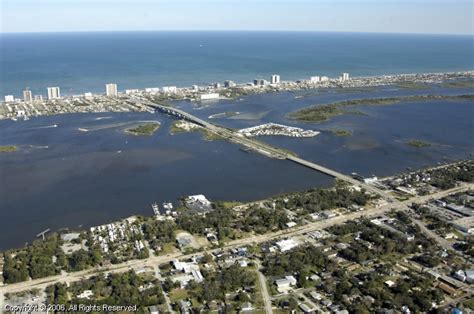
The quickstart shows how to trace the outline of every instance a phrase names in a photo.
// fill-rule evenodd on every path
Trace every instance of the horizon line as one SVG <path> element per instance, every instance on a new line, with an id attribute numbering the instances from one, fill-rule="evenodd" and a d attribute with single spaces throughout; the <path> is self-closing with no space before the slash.
<path id="1" fill-rule="evenodd" d="M 0 31 L 0 35 L 23 34 L 59 34 L 82 33 L 124 33 L 141 32 L 145 33 L 158 32 L 222 32 L 236 33 L 238 32 L 269 33 L 328 33 L 351 34 L 375 34 L 398 35 L 422 35 L 455 36 L 465 36 L 474 37 L 474 33 L 445 33 L 425 32 L 427 33 L 419 32 L 394 32 L 372 31 L 340 31 L 318 30 L 293 30 L 283 29 L 269 30 L 247 29 L 234 29 L 230 30 L 222 29 L 213 30 L 209 29 L 199 29 L 193 30 L 189 29 L 162 29 L 160 30 L 82 30 L 60 31 L 18 31 L 6 32 Z"/>

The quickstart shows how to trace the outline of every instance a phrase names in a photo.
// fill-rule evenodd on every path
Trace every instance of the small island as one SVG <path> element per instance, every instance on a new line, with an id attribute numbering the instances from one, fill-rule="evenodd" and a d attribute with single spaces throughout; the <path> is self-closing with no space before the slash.
<path id="1" fill-rule="evenodd" d="M 298 121 L 307 122 L 320 122 L 329 120 L 334 117 L 347 114 L 358 114 L 362 115 L 363 113 L 360 111 L 350 111 L 339 108 L 338 105 L 332 104 L 327 104 L 329 105 L 314 106 L 306 108 L 293 112 L 288 115 L 290 119 L 293 119 Z"/>
<path id="2" fill-rule="evenodd" d="M 219 140 L 223 139 L 223 137 L 208 130 L 194 123 L 184 120 L 178 120 L 173 122 L 170 128 L 170 132 L 168 132 L 172 135 L 179 133 L 190 132 L 195 132 L 197 131 L 202 133 L 205 139 L 210 141 L 215 140 Z"/>
<path id="3" fill-rule="evenodd" d="M 407 145 L 418 148 L 428 147 L 431 146 L 431 143 L 420 140 L 412 139 L 408 141 L 407 140 Z"/>
<path id="4" fill-rule="evenodd" d="M 330 129 L 330 132 L 336 136 L 341 136 L 339 137 L 346 136 L 352 136 L 352 131 L 348 130 L 340 129 Z"/>
<path id="5" fill-rule="evenodd" d="M 355 106 L 374 106 L 393 105 L 402 102 L 417 102 L 443 100 L 470 100 L 474 98 L 474 95 L 470 94 L 464 95 L 422 95 L 406 96 L 382 98 L 376 98 L 358 99 L 335 102 L 330 104 L 316 105 L 308 107 L 289 113 L 288 118 L 304 122 L 319 122 L 326 121 L 337 116 L 349 114 L 357 114 L 361 115 L 365 114 L 361 111 L 353 109 L 346 109 Z"/>
<path id="6" fill-rule="evenodd" d="M 160 127 L 160 123 L 156 122 L 151 122 L 153 123 L 148 123 L 139 125 L 134 127 L 125 129 L 125 132 L 132 135 L 139 136 L 150 136 L 154 134 L 159 128 Z"/>
<path id="7" fill-rule="evenodd" d="M 5 152 L 5 153 L 10 152 L 14 152 L 18 150 L 17 146 L 12 145 L 9 145 L 5 146 L 0 146 L 0 153 Z"/>
<path id="8" fill-rule="evenodd" d="M 224 113 L 219 113 L 211 115 L 207 118 L 211 119 L 214 119 L 227 118 L 238 115 L 241 113 L 239 112 L 222 112 Z"/>

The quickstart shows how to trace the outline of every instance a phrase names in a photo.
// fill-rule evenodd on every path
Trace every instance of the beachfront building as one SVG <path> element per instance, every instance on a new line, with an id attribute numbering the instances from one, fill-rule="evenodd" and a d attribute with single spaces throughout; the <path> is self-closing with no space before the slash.
<path id="1" fill-rule="evenodd" d="M 163 92 L 166 93 L 176 93 L 177 91 L 177 87 L 175 86 L 166 86 L 162 88 Z"/>
<path id="2" fill-rule="evenodd" d="M 154 87 L 150 88 L 145 88 L 145 92 L 148 93 L 158 93 L 160 90 L 161 89 L 157 87 Z"/>
<path id="3" fill-rule="evenodd" d="M 32 102 L 33 100 L 33 96 L 31 90 L 27 89 L 23 91 L 23 100 L 26 102 Z"/>
<path id="4" fill-rule="evenodd" d="M 106 96 L 109 97 L 117 97 L 118 95 L 117 84 L 111 83 L 105 85 L 106 87 Z"/>
<path id="5" fill-rule="evenodd" d="M 317 83 L 321 81 L 321 77 L 319 76 L 314 76 L 310 77 L 310 82 L 315 83 Z"/>
<path id="6" fill-rule="evenodd" d="M 48 94 L 48 98 L 49 100 L 53 99 L 57 99 L 61 98 L 60 89 L 59 87 L 48 87 L 47 90 Z"/>
<path id="7" fill-rule="evenodd" d="M 275 74 L 271 76 L 271 84 L 279 84 L 280 82 L 280 77 L 279 75 L 275 75 Z"/>
<path id="8" fill-rule="evenodd" d="M 43 95 L 35 95 L 34 98 L 35 101 L 43 101 Z"/>
<path id="9" fill-rule="evenodd" d="M 200 99 L 201 101 L 206 100 L 212 100 L 219 99 L 219 94 L 217 93 L 210 93 L 206 94 L 202 94 L 200 95 Z"/>
<path id="10" fill-rule="evenodd" d="M 254 83 L 255 86 L 264 86 L 268 84 L 268 81 L 267 81 L 263 79 L 255 79 L 253 83 Z"/>
<path id="11" fill-rule="evenodd" d="M 224 82 L 224 86 L 227 88 L 235 87 L 236 85 L 237 84 L 233 81 L 231 80 L 227 80 Z"/>
<path id="12" fill-rule="evenodd" d="M 341 77 L 341 81 L 348 81 L 350 79 L 349 74 L 350 73 L 343 73 Z"/>
<path id="13" fill-rule="evenodd" d="M 14 96 L 12 95 L 6 95 L 4 98 L 5 102 L 14 102 Z"/>

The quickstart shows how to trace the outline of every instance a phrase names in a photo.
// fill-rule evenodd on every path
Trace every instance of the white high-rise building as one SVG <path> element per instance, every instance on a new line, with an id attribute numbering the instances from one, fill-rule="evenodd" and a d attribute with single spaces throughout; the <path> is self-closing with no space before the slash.
<path id="1" fill-rule="evenodd" d="M 321 81 L 321 77 L 319 76 L 313 76 L 311 77 L 310 78 L 310 82 L 315 82 L 313 83 L 319 82 Z"/>
<path id="2" fill-rule="evenodd" d="M 34 98 L 35 101 L 43 101 L 43 95 L 35 95 Z"/>
<path id="3" fill-rule="evenodd" d="M 236 83 L 231 80 L 226 80 L 224 84 L 225 87 L 228 88 L 235 87 L 236 85 Z"/>
<path id="4" fill-rule="evenodd" d="M 48 99 L 59 99 L 61 97 L 60 92 L 60 88 L 58 87 L 49 87 L 47 88 L 48 94 Z"/>
<path id="5" fill-rule="evenodd" d="M 106 87 L 106 96 L 110 97 L 114 97 L 118 96 L 117 85 L 118 84 L 110 83 L 105 85 Z"/>
<path id="6" fill-rule="evenodd" d="M 349 74 L 350 73 L 343 73 L 341 79 L 342 77 L 342 81 L 346 81 L 350 79 Z"/>
<path id="7" fill-rule="evenodd" d="M 272 75 L 271 78 L 271 84 L 279 84 L 280 82 L 280 76 L 278 75 Z"/>
<path id="8" fill-rule="evenodd" d="M 23 91 L 23 100 L 26 102 L 32 102 L 33 100 L 33 96 L 31 90 L 30 90 L 27 89 Z"/>
<path id="9" fill-rule="evenodd" d="M 325 76 L 322 76 L 320 79 L 321 82 L 325 82 L 329 81 L 329 77 Z"/>
<path id="10" fill-rule="evenodd" d="M 6 102 L 14 102 L 14 96 L 12 95 L 7 95 L 4 97 L 5 101 Z"/>

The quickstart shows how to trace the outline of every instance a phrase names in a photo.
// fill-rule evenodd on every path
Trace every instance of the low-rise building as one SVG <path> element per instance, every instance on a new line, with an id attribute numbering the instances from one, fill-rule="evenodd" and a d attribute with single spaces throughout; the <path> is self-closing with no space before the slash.
<path id="1" fill-rule="evenodd" d="M 284 276 L 286 277 L 275 280 L 275 285 L 277 286 L 277 290 L 281 293 L 286 293 L 292 289 L 292 287 L 296 285 L 297 283 L 296 277 L 295 279 L 294 276 Z"/>
<path id="2" fill-rule="evenodd" d="M 298 246 L 300 244 L 294 239 L 285 239 L 277 242 L 276 241 L 276 245 L 281 252 L 285 252 L 290 250 Z"/>

